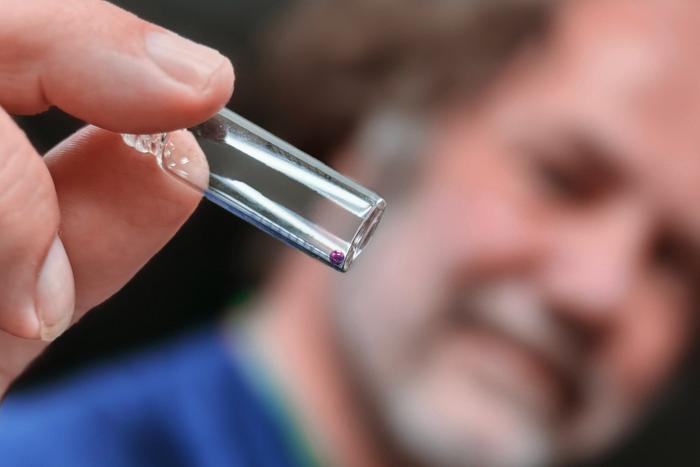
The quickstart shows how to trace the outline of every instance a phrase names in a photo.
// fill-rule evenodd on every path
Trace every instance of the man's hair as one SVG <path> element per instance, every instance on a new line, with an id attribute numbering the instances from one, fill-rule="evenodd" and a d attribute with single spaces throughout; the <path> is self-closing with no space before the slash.
<path id="1" fill-rule="evenodd" d="M 523 45 L 545 35 L 555 0 L 303 0 L 276 20 L 263 37 L 259 96 L 265 95 L 266 101 L 258 102 L 270 111 L 263 118 L 270 129 L 316 155 L 324 156 L 344 142 L 371 111 L 387 106 L 421 112 L 427 111 L 459 94 L 471 96 L 481 89 Z"/>

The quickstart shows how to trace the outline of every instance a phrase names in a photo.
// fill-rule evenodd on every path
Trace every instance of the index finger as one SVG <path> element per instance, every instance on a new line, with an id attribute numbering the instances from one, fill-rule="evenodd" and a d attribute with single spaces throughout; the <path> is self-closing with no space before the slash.
<path id="1" fill-rule="evenodd" d="M 53 105 L 83 120 L 114 132 L 147 133 L 189 127 L 204 120 L 227 103 L 233 88 L 233 69 L 228 59 L 212 49 L 195 43 L 145 21 L 115 6 L 101 0 L 8 0 L 3 6 L 4 13 L 0 17 L 0 105 L 12 113 L 37 113 Z"/>

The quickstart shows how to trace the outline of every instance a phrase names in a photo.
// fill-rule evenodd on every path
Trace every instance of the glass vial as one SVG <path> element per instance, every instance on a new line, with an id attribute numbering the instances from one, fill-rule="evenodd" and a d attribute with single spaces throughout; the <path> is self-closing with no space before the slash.
<path id="1" fill-rule="evenodd" d="M 175 146 L 168 133 L 149 135 L 123 135 L 124 142 L 140 152 L 153 154 L 163 169 L 202 193 L 206 198 L 286 243 L 318 259 L 339 271 L 346 272 L 370 239 L 383 214 L 386 204 L 383 198 L 226 108 L 210 119 L 190 130 L 203 151 L 205 160 L 192 160 L 198 155 L 188 154 Z"/>

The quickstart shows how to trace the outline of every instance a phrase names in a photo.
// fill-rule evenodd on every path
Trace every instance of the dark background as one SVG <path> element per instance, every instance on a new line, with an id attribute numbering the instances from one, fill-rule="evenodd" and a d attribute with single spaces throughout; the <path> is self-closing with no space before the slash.
<path id="1" fill-rule="evenodd" d="M 49 348 L 16 383 L 13 390 L 18 391 L 47 382 L 103 360 L 156 343 L 189 328 L 221 316 L 225 308 L 245 299 L 260 282 L 263 273 L 255 252 L 266 251 L 273 241 L 214 205 L 204 201 L 181 231 L 123 290 L 89 314 Z M 194 40 L 212 46 L 233 59 L 237 74 L 236 91 L 229 106 L 264 127 L 273 110 L 255 104 L 267 101 L 256 75 L 259 63 L 258 32 L 290 2 L 282 0 L 122 0 L 113 2 L 144 18 L 162 25 Z M 700 353 L 697 349 L 686 361 L 664 400 L 628 443 L 607 459 L 595 464 L 605 466 L 684 466 L 700 465 L 700 398 Z M 17 118 L 41 153 L 84 124 L 54 110 L 40 116 Z"/>

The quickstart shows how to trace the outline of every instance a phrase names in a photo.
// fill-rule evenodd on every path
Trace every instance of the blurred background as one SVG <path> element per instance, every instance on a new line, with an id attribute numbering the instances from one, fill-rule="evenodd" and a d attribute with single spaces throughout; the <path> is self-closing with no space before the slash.
<path id="1" fill-rule="evenodd" d="M 13 387 L 16 392 L 45 383 L 83 367 L 159 342 L 184 330 L 221 317 L 225 309 L 243 301 L 261 285 L 269 260 L 263 252 L 274 251 L 276 242 L 208 202 L 202 202 L 195 214 L 173 240 L 119 293 L 93 311 L 50 348 Z M 269 28 L 296 2 L 281 0 L 153 0 L 148 1 L 121 0 L 113 2 L 140 16 L 202 43 L 212 46 L 231 58 L 236 68 L 236 91 L 228 107 L 322 159 L 327 150 L 324 139 L 311 133 L 322 129 L 305 128 L 303 116 L 296 119 L 293 102 L 282 105 L 276 99 L 276 90 L 306 57 L 291 55 L 278 63 L 273 77 L 266 68 L 265 46 L 270 39 Z M 700 465 L 700 446 L 696 439 L 700 429 L 700 352 L 697 344 L 681 366 L 668 394 L 630 440 L 594 466 Z M 44 152 L 83 124 L 53 109 L 45 115 L 17 119 L 40 152 Z M 371 72 L 371 63 L 368 70 L 347 70 L 360 75 Z M 393 61 L 390 51 L 378 61 Z M 314 27 L 321 26 L 325 18 L 319 17 Z M 331 134 L 329 140 L 341 138 Z M 372 40 L 371 36 L 357 40 Z"/>

